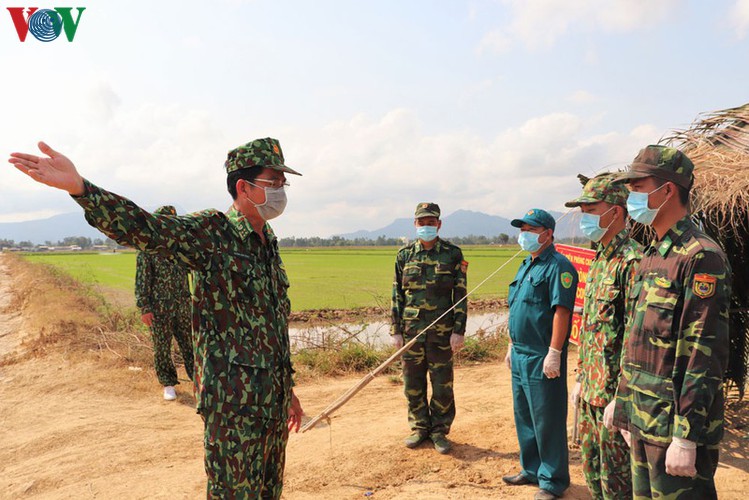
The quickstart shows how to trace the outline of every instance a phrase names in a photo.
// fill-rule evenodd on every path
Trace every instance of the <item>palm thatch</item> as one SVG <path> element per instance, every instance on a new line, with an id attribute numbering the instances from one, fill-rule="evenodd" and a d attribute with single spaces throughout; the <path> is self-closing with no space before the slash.
<path id="1" fill-rule="evenodd" d="M 725 250 L 733 270 L 733 294 L 730 314 L 731 344 L 729 366 L 726 375 L 727 381 L 736 385 L 742 398 L 747 379 L 747 366 L 749 362 L 749 103 L 742 106 L 700 115 L 688 129 L 675 131 L 659 142 L 681 149 L 695 164 L 695 183 L 692 192 L 692 211 L 701 221 L 706 232 L 712 236 Z"/>

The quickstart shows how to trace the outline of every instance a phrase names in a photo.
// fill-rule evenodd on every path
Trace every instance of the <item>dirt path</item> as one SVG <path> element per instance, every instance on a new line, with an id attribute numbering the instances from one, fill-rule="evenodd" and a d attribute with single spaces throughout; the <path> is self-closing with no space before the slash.
<path id="1" fill-rule="evenodd" d="M 153 372 L 71 355 L 65 352 L 56 352 L 0 368 L 0 427 L 3 435 L 0 450 L 0 498 L 188 499 L 204 497 L 205 480 L 202 463 L 202 426 L 186 383 L 178 387 L 179 399 L 171 404 L 163 401 Z M 331 422 L 304 434 L 293 435 L 289 441 L 284 499 L 361 499 L 370 491 L 375 499 L 435 499 L 532 498 L 534 487 L 511 488 L 502 484 L 500 477 L 517 469 L 517 445 L 513 423 L 508 370 L 495 364 L 460 368 L 456 374 L 457 418 L 450 437 L 457 443 L 451 456 L 441 456 L 425 444 L 417 450 L 407 450 L 400 444 L 407 431 L 405 404 L 401 386 L 382 376 L 335 414 Z M 723 462 L 717 474 L 720 498 L 742 498 L 749 487 L 749 464 L 744 414 L 734 419 L 724 447 Z M 300 383 L 296 390 L 308 414 L 314 415 L 359 379 L 355 377 Z M 578 451 L 572 450 L 572 485 L 564 498 L 575 499 L 590 498 L 583 483 Z M 0 325 L 12 324 L 19 319 L 5 310 L 0 317 Z M 9 280 L 0 267 L 0 300 Z M 4 338 L 13 338 L 13 328 Z"/>
<path id="2" fill-rule="evenodd" d="M 22 340 L 21 317 L 20 311 L 12 311 L 12 293 L 11 278 L 5 261 L 5 257 L 0 253 L 0 359 L 5 355 L 17 351 Z"/>

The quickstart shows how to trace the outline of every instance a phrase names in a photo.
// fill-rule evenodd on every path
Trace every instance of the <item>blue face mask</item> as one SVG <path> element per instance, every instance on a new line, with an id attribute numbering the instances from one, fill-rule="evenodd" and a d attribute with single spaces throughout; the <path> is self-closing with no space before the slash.
<path id="1" fill-rule="evenodd" d="M 648 205 L 649 201 L 649 195 L 657 191 L 667 184 L 663 184 L 662 186 L 648 193 L 632 192 L 629 193 L 627 201 L 627 208 L 630 215 L 637 222 L 647 225 L 651 225 L 659 210 L 665 202 L 655 209 L 650 209 Z"/>
<path id="2" fill-rule="evenodd" d="M 531 253 L 536 252 L 543 245 L 539 241 L 539 234 L 527 231 L 521 231 L 521 232 L 518 238 L 518 242 L 522 249 Z"/>
<path id="3" fill-rule="evenodd" d="M 434 240 L 437 236 L 438 229 L 437 226 L 418 226 L 416 229 L 417 236 L 422 240 L 428 242 Z"/>
<path id="4" fill-rule="evenodd" d="M 583 213 L 579 226 L 583 234 L 592 241 L 596 242 L 600 241 L 607 231 L 609 227 L 613 224 L 613 219 L 607 227 L 603 228 L 600 227 L 600 221 L 601 217 L 613 209 L 613 207 L 601 215 L 596 215 L 588 213 Z"/>

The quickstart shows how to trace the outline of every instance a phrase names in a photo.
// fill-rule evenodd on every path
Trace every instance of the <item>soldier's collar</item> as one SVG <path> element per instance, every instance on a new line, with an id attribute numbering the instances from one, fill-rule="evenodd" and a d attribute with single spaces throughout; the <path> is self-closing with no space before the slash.
<path id="1" fill-rule="evenodd" d="M 232 206 L 225 215 L 238 233 L 241 239 L 245 240 L 249 238 L 251 234 L 255 232 L 252 226 L 243 214 L 232 205 Z M 263 225 L 263 231 L 266 241 L 271 241 L 276 237 L 267 222 Z"/>
<path id="2" fill-rule="evenodd" d="M 552 243 L 537 256 L 534 260 L 538 260 L 543 261 L 547 260 L 551 254 L 555 251 L 555 245 Z"/>
<path id="3" fill-rule="evenodd" d="M 691 215 L 687 214 L 684 218 L 680 219 L 673 227 L 671 227 L 660 241 L 654 240 L 651 244 L 660 255 L 665 258 L 669 252 L 671 248 L 682 240 L 686 232 L 695 227 L 691 220 Z"/>
<path id="4" fill-rule="evenodd" d="M 615 235 L 606 247 L 599 243 L 598 246 L 597 253 L 607 260 L 615 253 L 619 250 L 624 243 L 628 237 L 629 232 L 626 228 L 621 231 Z"/>
<path id="5" fill-rule="evenodd" d="M 415 248 L 416 252 L 418 252 L 426 250 L 422 244 L 422 243 L 421 239 L 417 238 L 415 242 Z M 440 236 L 437 236 L 435 244 L 430 250 L 434 250 L 439 251 L 441 248 L 441 241 L 439 237 Z"/>

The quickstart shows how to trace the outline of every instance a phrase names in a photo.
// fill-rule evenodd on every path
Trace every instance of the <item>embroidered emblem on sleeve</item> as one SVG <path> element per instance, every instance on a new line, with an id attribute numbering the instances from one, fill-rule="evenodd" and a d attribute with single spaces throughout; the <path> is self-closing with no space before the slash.
<path id="1" fill-rule="evenodd" d="M 707 274 L 698 274 L 694 276 L 693 285 L 693 292 L 696 296 L 704 299 L 713 296 L 715 292 L 717 281 L 717 277 Z"/>

